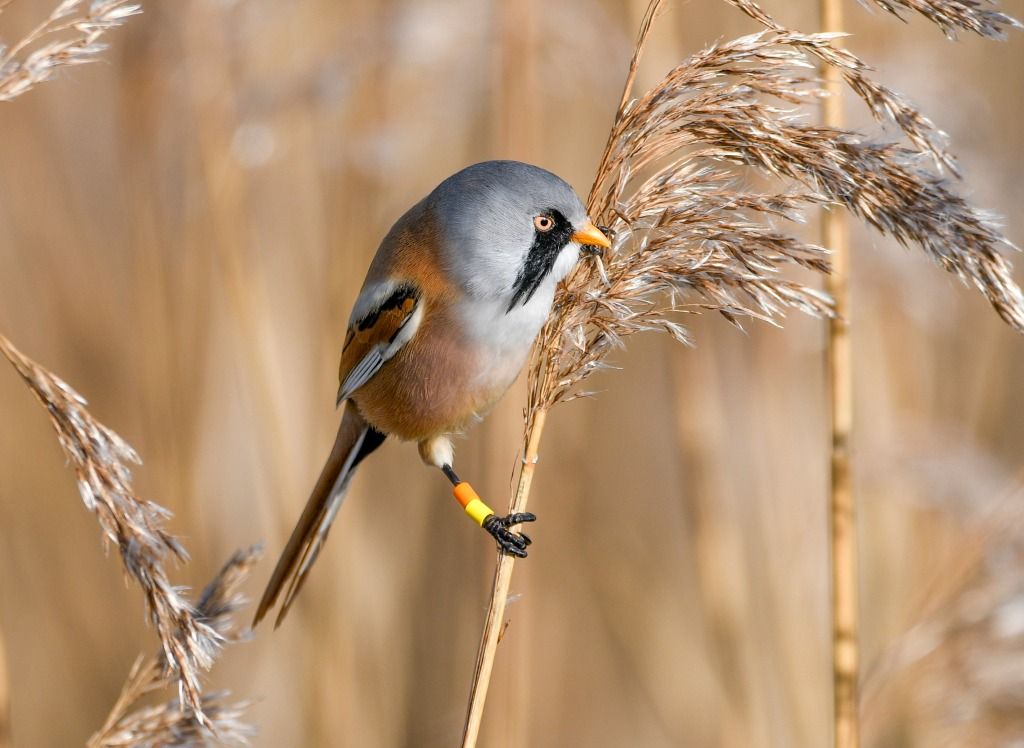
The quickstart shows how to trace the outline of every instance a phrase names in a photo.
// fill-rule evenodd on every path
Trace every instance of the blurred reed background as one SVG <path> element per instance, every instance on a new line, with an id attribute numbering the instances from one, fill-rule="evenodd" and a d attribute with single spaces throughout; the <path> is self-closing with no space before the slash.
<path id="1" fill-rule="evenodd" d="M 90 398 L 94 414 L 129 440 L 145 457 L 137 487 L 177 513 L 170 525 L 195 557 L 177 580 L 199 588 L 235 549 L 264 537 L 273 556 L 283 543 L 333 438 L 336 363 L 347 314 L 377 243 L 396 216 L 448 174 L 473 161 L 505 156 L 540 163 L 586 192 L 613 114 L 644 0 L 384 1 L 154 0 L 121 31 L 100 65 L 63 71 L 57 80 L 0 109 L 0 330 Z M 717 318 L 695 320 L 698 349 L 685 350 L 666 337 L 637 337 L 618 360 L 626 369 L 594 380 L 601 397 L 553 410 L 531 505 L 540 515 L 530 560 L 518 567 L 481 742 L 489 746 L 824 746 L 828 735 L 830 688 L 825 502 L 827 454 L 820 323 L 793 315 L 783 331 L 751 323 L 745 336 Z M 855 481 L 861 504 L 865 745 L 877 746 L 1002 746 L 1024 739 L 1024 518 L 1022 487 L 1024 345 L 986 305 L 920 256 L 858 229 L 854 237 Z M 449 746 L 459 739 L 494 551 L 452 505 L 445 482 L 421 466 L 412 446 L 389 443 L 362 469 L 320 564 L 285 627 L 228 651 L 210 680 L 252 699 L 258 746 Z M 50 427 L 15 373 L 7 371 L 0 387 L 0 747 L 80 745 L 102 722 L 137 654 L 155 648 L 136 590 L 122 585 L 118 561 L 104 557 L 93 518 L 83 509 Z M 951 134 L 973 201 L 1005 215 L 1008 237 L 1022 244 L 1024 38 L 997 45 L 969 38 L 954 46 L 923 20 L 905 26 L 850 3 L 850 45 Z M 755 31 L 757 26 L 721 2 L 671 2 L 644 60 L 640 85 L 714 39 Z M 460 446 L 460 470 L 499 505 L 505 501 L 522 430 L 522 384 Z M 0 15 L 2 38 L 15 40 L 53 8 L 49 0 L 18 0 Z M 814 30 L 816 2 L 767 4 L 788 25 Z M 248 587 L 253 596 L 271 570 L 267 560 Z M 867 114 L 850 102 L 851 124 L 867 124 Z"/>

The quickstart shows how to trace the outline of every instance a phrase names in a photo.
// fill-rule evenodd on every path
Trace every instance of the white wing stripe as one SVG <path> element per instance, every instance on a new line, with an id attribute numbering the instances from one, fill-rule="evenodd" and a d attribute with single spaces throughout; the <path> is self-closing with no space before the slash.
<path id="1" fill-rule="evenodd" d="M 358 389 L 365 384 L 379 371 L 383 364 L 397 354 L 400 349 L 412 339 L 421 323 L 424 313 L 424 305 L 420 302 L 402 323 L 389 341 L 381 342 L 374 345 L 352 369 L 345 378 L 340 387 L 337 400 L 338 404 L 348 398 Z"/>
<path id="2" fill-rule="evenodd" d="M 368 381 L 381 367 L 385 360 L 382 354 L 380 345 L 376 345 L 364 356 L 348 375 L 340 387 L 338 398 L 339 403 L 346 399 L 356 390 Z"/>
<path id="3" fill-rule="evenodd" d="M 423 303 L 418 303 L 412 314 L 405 320 L 395 335 L 392 341 L 388 346 L 383 355 L 383 360 L 386 361 L 393 357 L 398 351 L 403 346 L 414 336 L 422 320 L 424 309 Z"/>

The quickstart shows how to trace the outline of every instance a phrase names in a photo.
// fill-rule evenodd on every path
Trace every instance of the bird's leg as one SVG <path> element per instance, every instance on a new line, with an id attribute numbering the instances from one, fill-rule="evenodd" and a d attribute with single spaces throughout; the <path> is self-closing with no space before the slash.
<path id="1" fill-rule="evenodd" d="M 532 542 L 527 534 L 514 532 L 509 528 L 522 523 L 536 521 L 536 516 L 531 513 L 517 513 L 502 517 L 497 515 L 483 502 L 469 483 L 462 481 L 454 471 L 450 463 L 445 463 L 440 467 L 453 486 L 453 494 L 468 515 L 490 534 L 494 537 L 501 551 L 524 559 L 527 555 L 527 548 Z"/>

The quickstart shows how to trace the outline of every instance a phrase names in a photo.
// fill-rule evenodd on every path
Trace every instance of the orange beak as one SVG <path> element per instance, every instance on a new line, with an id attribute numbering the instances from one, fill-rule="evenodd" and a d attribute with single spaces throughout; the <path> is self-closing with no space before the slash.
<path id="1" fill-rule="evenodd" d="M 592 247 L 601 249 L 592 250 L 595 254 L 601 254 L 602 249 L 606 249 L 611 247 L 611 243 L 607 236 L 596 226 L 592 222 L 588 221 L 584 226 L 579 229 L 571 236 L 571 240 L 578 243 L 585 248 Z"/>

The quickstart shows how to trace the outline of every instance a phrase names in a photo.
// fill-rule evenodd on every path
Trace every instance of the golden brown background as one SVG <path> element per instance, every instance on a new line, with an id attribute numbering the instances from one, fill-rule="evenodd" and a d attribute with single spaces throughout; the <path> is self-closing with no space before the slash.
<path id="1" fill-rule="evenodd" d="M 586 191 L 618 97 L 635 30 L 646 3 L 638 0 L 511 1 L 153 0 L 110 41 L 103 63 L 74 69 L 0 110 L 0 330 L 90 398 L 93 413 L 136 445 L 147 463 L 136 474 L 141 493 L 174 509 L 172 525 L 195 557 L 175 578 L 198 588 L 236 547 L 266 538 L 269 556 L 278 553 L 333 438 L 336 361 L 347 315 L 377 242 L 395 218 L 443 177 L 477 159 L 511 157 L 540 163 Z M 783 331 L 752 323 L 745 336 L 715 317 L 697 321 L 698 350 L 685 350 L 664 337 L 637 337 L 618 359 L 625 370 L 596 378 L 599 398 L 560 406 L 550 418 L 531 508 L 539 513 L 530 560 L 517 566 L 510 624 L 499 652 L 482 741 L 485 746 L 825 746 L 830 705 L 825 495 L 827 450 L 820 323 L 793 315 Z M 866 746 L 1003 745 L 1024 733 L 1024 593 L 1020 527 L 1024 344 L 983 303 L 916 253 L 859 230 L 855 238 L 856 483 L 861 509 Z M 210 680 L 254 701 L 255 746 L 451 746 L 459 738 L 494 550 L 455 507 L 442 476 L 422 467 L 412 446 L 389 443 L 361 470 L 312 580 L 286 625 L 230 650 Z M 122 584 L 118 561 L 104 556 L 94 519 L 83 508 L 45 416 L 13 372 L 0 369 L 0 629 L 6 657 L 0 699 L 11 725 L 0 746 L 78 745 L 102 722 L 136 653 L 154 649 L 137 591 Z M 1024 87 L 1024 35 L 1002 44 L 969 39 L 954 45 L 923 20 L 908 25 L 848 2 L 851 45 L 950 133 L 973 200 L 1004 215 L 1009 238 L 1024 244 L 1021 118 Z M 458 467 L 494 505 L 504 505 L 521 432 L 522 384 L 460 445 Z M 641 84 L 714 39 L 757 30 L 724 2 L 671 2 L 646 57 Z M 53 0 L 19 0 L 0 15 L 0 36 L 11 42 L 52 9 Z M 814 4 L 774 1 L 767 6 L 791 26 L 814 29 Z M 274 559 L 266 559 L 248 589 L 257 595 Z M 865 125 L 863 109 L 850 102 L 851 118 Z"/>

